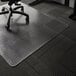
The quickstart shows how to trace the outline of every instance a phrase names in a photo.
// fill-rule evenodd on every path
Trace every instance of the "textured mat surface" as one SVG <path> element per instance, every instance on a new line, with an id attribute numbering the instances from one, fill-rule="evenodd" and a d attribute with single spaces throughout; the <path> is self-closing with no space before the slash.
<path id="1" fill-rule="evenodd" d="M 5 26 L 7 22 L 8 17 L 8 13 L 7 15 L 0 15 L 0 54 L 7 62 L 10 66 L 15 66 L 20 63 L 20 62 L 26 58 L 34 52 L 36 51 L 50 40 L 54 39 L 57 35 L 68 27 L 68 25 L 66 25 L 58 20 L 57 20 L 51 16 L 52 17 L 49 17 L 45 15 L 42 13 L 41 13 L 34 9 L 29 6 L 22 3 L 23 6 L 24 4 L 25 9 L 25 13 L 29 14 L 30 20 L 30 21 L 29 25 L 24 24 L 26 23 L 25 19 L 26 17 L 20 15 L 14 14 L 11 20 L 11 28 L 13 31 L 12 33 L 8 32 L 5 28 Z M 0 7 L 0 11 L 3 6 L 9 7 L 8 6 L 7 4 L 6 4 L 1 6 Z M 14 5 L 13 7 L 15 7 Z M 20 11 L 19 9 L 18 11 Z"/>

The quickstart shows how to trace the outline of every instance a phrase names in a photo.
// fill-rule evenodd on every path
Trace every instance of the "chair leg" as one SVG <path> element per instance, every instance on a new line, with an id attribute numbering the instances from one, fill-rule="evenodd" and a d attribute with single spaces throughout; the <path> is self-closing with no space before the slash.
<path id="1" fill-rule="evenodd" d="M 17 11 L 13 11 L 13 13 L 20 14 L 26 16 L 26 24 L 29 24 L 29 15 L 23 12 Z"/>
<path id="2" fill-rule="evenodd" d="M 21 11 L 24 12 L 24 7 L 22 6 L 20 6 L 15 8 L 12 10 L 16 10 L 20 8 L 21 8 Z"/>
<path id="3" fill-rule="evenodd" d="M 8 11 L 3 11 L 5 12 L 0 12 L 0 15 L 4 14 L 8 14 L 10 12 Z"/>
<path id="4" fill-rule="evenodd" d="M 10 12 L 7 24 L 7 26 L 5 26 L 8 31 L 12 31 L 10 29 L 10 21 L 12 16 L 12 12 Z"/>

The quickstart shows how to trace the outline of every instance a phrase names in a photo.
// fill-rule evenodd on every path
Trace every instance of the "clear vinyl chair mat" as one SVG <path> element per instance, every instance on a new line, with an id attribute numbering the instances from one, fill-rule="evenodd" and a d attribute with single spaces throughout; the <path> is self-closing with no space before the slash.
<path id="1" fill-rule="evenodd" d="M 52 17 L 51 16 L 49 17 L 45 15 L 44 14 L 39 12 L 35 9 L 29 6 L 22 3 L 23 7 L 24 5 L 25 12 L 29 14 L 30 20 L 30 21 L 29 25 L 24 24 L 26 23 L 26 22 L 23 16 L 15 14 L 14 16 L 13 14 L 13 24 L 11 21 L 11 28 L 13 31 L 12 33 L 8 32 L 5 28 L 6 24 L 7 24 L 7 20 L 8 14 L 6 16 L 4 15 L 0 15 L 0 54 L 7 62 L 10 66 L 16 66 L 18 64 L 27 57 L 37 50 L 45 44 L 50 40 L 54 38 L 56 36 L 62 31 L 69 26 L 65 25 L 62 23 L 56 20 Z M 57 28 L 58 29 L 58 28 L 62 30 L 57 31 L 57 30 L 54 30 L 54 26 L 56 26 L 55 29 Z M 7 4 L 0 6 L 0 10 L 3 6 L 7 6 Z"/>

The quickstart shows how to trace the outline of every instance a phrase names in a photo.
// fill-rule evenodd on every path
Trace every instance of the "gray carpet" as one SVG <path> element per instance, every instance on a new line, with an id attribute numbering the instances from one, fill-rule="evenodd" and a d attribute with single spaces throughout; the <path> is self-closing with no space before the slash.
<path id="1" fill-rule="evenodd" d="M 15 66 L 21 62 L 23 60 L 36 51 L 44 45 L 50 40 L 52 40 L 56 37 L 63 31 L 68 27 L 68 25 L 64 23 L 63 22 L 58 20 L 52 16 L 50 16 L 50 17 L 42 13 L 41 13 L 35 9 L 32 8 L 24 4 L 23 4 L 25 8 L 25 12 L 29 14 L 30 17 L 30 21 L 29 25 L 25 25 L 25 23 L 26 23 L 24 18 L 27 18 L 19 15 L 14 15 L 13 17 L 13 21 L 11 21 L 11 28 L 13 31 L 12 33 L 8 32 L 5 28 L 4 26 L 5 26 L 7 21 L 8 15 L 4 15 L 0 16 L 0 52 L 1 56 L 5 59 L 10 66 Z M 0 8 L 1 10 L 2 5 Z M 6 4 L 5 6 L 7 6 Z"/>

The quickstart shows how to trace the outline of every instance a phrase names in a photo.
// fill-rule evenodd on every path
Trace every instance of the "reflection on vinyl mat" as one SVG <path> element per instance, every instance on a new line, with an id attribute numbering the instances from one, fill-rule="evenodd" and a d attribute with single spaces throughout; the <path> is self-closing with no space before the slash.
<path id="1" fill-rule="evenodd" d="M 13 20 L 11 20 L 11 30 L 12 28 L 13 32 L 8 32 L 5 28 L 6 22 L 7 24 L 8 14 L 6 15 L 0 15 L 0 54 L 7 62 L 10 66 L 16 66 L 18 64 L 27 57 L 37 50 L 45 44 L 50 40 L 54 38 L 56 36 L 68 26 L 66 24 L 66 26 L 62 23 L 58 21 L 58 22 L 57 21 L 58 20 L 54 20 L 54 18 L 53 17 L 49 17 L 43 14 L 38 12 L 37 10 L 32 8 L 29 6 L 22 3 L 23 6 L 24 4 L 25 9 L 25 13 L 29 14 L 30 20 L 30 21 L 29 25 L 26 25 L 25 17 L 20 15 L 14 14 L 13 16 Z M 53 25 L 60 29 L 62 25 L 63 29 L 58 32 L 53 30 L 55 29 L 51 27 L 53 26 Z M 0 5 L 0 9 L 4 6 L 8 7 L 8 5 L 6 4 L 1 6 Z M 56 21 L 57 24 L 58 23 L 57 26 L 55 23 L 55 21 Z M 54 24 L 51 23 L 53 23 L 54 21 Z M 14 5 L 13 7 L 15 7 Z"/>

